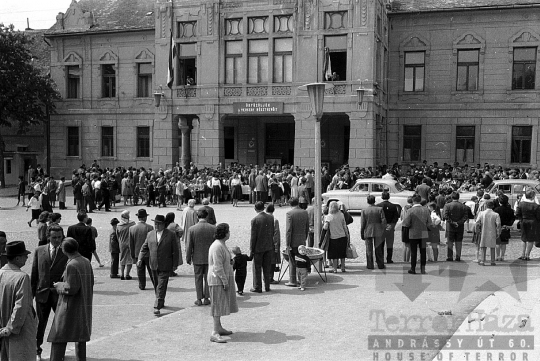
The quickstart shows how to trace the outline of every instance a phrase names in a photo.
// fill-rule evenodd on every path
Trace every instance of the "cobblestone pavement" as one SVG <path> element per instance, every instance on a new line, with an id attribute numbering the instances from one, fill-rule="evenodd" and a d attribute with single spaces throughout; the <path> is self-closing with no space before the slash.
<path id="1" fill-rule="evenodd" d="M 286 360 L 304 357 L 327 359 L 337 356 L 344 360 L 375 360 L 384 357 L 368 341 L 369 335 L 434 334 L 450 337 L 472 310 L 489 294 L 520 281 L 538 277 L 539 249 L 534 249 L 531 262 L 514 261 L 521 255 L 521 243 L 518 234 L 513 234 L 507 252 L 506 260 L 495 267 L 482 267 L 472 263 L 474 248 L 468 235 L 464 241 L 462 263 L 439 262 L 427 264 L 428 275 L 406 275 L 407 264 L 401 262 L 403 246 L 396 231 L 395 264 L 388 265 L 386 270 L 366 271 L 364 242 L 360 240 L 360 217 L 356 214 L 350 227 L 353 245 L 358 249 L 359 258 L 347 261 L 347 273 L 328 274 L 326 284 L 313 272 L 308 279 L 308 289 L 304 292 L 283 285 L 288 276 L 268 293 L 239 295 L 240 313 L 223 318 L 224 325 L 235 331 L 227 345 L 211 344 L 208 339 L 212 325 L 208 307 L 196 307 L 192 267 L 185 264 L 179 267 L 179 276 L 171 279 L 166 301 L 167 307 L 163 316 L 156 319 L 152 314 L 153 291 L 139 291 L 136 281 L 110 280 L 109 276 L 108 232 L 110 218 L 119 217 L 122 210 L 129 209 L 133 217 L 139 206 L 119 206 L 108 212 L 97 212 L 91 215 L 98 232 L 97 251 L 106 267 L 98 268 L 95 262 L 94 315 L 92 340 L 88 346 L 89 360 L 176 360 L 180 358 L 228 360 L 243 355 L 251 359 Z M 28 227 L 30 212 L 16 205 L 16 198 L 3 195 L 0 199 L 0 230 L 6 231 L 8 240 L 24 240 L 31 251 L 37 244 L 36 226 Z M 214 206 L 218 222 L 228 222 L 231 227 L 231 239 L 227 242 L 228 247 L 238 246 L 246 252 L 249 244 L 250 220 L 256 215 L 252 205 L 244 201 L 236 209 L 226 202 Z M 72 198 L 68 198 L 68 210 L 62 211 L 62 227 L 77 223 Z M 413 351 L 415 359 L 431 359 L 441 347 L 429 345 L 425 349 Z M 283 249 L 285 232 L 285 214 L 289 207 L 276 207 L 275 217 L 280 221 Z M 160 208 L 147 208 L 151 220 L 156 214 L 176 213 L 177 221 L 181 215 L 174 207 Z M 528 290 L 515 288 L 508 293 L 517 299 Z M 446 259 L 446 249 L 442 245 L 439 259 Z M 252 276 L 249 268 L 246 291 L 250 288 Z M 29 273 L 31 265 L 27 264 L 23 269 Z M 43 355 L 48 355 L 48 344 Z"/>

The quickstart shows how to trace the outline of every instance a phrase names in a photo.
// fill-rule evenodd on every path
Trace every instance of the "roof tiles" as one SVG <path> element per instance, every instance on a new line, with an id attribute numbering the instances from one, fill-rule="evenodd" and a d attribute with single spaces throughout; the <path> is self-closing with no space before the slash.
<path id="1" fill-rule="evenodd" d="M 430 11 L 453 10 L 463 10 L 468 8 L 475 9 L 485 7 L 507 7 L 529 5 L 536 4 L 540 5 L 540 0 L 393 0 L 391 2 L 392 12 L 411 12 Z"/>
<path id="2" fill-rule="evenodd" d="M 145 29 L 151 29 L 155 27 L 154 6 L 155 0 L 81 0 L 77 2 L 75 0 L 66 11 L 64 15 L 63 27 L 62 21 L 58 20 L 56 24 L 47 31 L 47 34 L 62 34 L 82 31 L 87 32 L 114 31 Z"/>

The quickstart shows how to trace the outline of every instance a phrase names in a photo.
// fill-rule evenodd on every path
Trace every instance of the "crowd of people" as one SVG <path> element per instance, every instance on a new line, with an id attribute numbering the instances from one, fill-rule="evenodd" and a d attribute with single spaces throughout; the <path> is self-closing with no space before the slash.
<path id="1" fill-rule="evenodd" d="M 248 263 L 252 262 L 253 284 L 249 292 L 269 292 L 280 280 L 274 278 L 284 256 L 289 261 L 289 278 L 285 285 L 305 291 L 307 274 L 317 267 L 308 255 L 308 249 L 318 246 L 324 254 L 322 267 L 328 267 L 330 272 L 346 272 L 346 258 L 355 258 L 349 228 L 354 221 L 344 205 L 335 201 L 323 206 L 322 233 L 320 240 L 314 240 L 314 170 L 283 166 L 248 167 L 237 165 L 198 170 L 192 163 L 188 170 L 178 167 L 157 170 L 128 168 L 102 169 L 96 163 L 87 169 L 84 165 L 72 173 L 72 186 L 79 223 L 68 227 L 66 234 L 60 224 L 61 214 L 53 212 L 57 200 L 61 209 L 65 209 L 65 178 L 58 182 L 44 174 L 32 174 L 29 185 L 21 176 L 19 187 L 19 201 L 29 197 L 27 209 L 32 208 L 32 219 L 27 223 L 38 222 L 38 246 L 34 253 L 31 277 L 21 271 L 28 257 L 24 242 L 6 242 L 5 232 L 0 232 L 0 251 L 2 266 L 0 273 L 0 298 L 12 300 L 2 303 L 0 360 L 16 359 L 25 360 L 41 355 L 45 331 L 51 309 L 55 314 L 48 341 L 52 343 L 51 360 L 63 360 L 67 342 L 76 342 L 76 352 L 83 361 L 91 334 L 93 273 L 90 264 L 93 257 L 103 266 L 96 252 L 97 231 L 88 215 L 96 210 L 108 210 L 123 200 L 125 206 L 137 204 L 144 189 L 147 207 L 172 205 L 183 212 L 177 224 L 174 212 L 153 216 L 153 226 L 147 224 L 149 215 L 146 208 L 139 208 L 133 220 L 129 210 L 122 211 L 119 217 L 110 220 L 109 249 L 111 256 L 110 277 L 130 281 L 132 267 L 136 266 L 139 289 L 145 290 L 147 272 L 155 292 L 154 314 L 159 316 L 164 305 L 169 278 L 175 276 L 177 267 L 185 262 L 193 267 L 197 306 L 209 305 L 214 324 L 210 342 L 225 343 L 223 336 L 232 334 L 221 325 L 221 317 L 238 311 L 235 293 L 243 295 Z M 504 260 L 512 224 L 518 218 L 524 245 L 521 260 L 528 261 L 533 245 L 539 246 L 540 212 L 533 189 L 526 189 L 523 197 L 513 208 L 504 192 L 492 199 L 484 190 L 498 177 L 537 179 L 537 171 L 508 169 L 491 165 L 473 167 L 444 164 L 442 168 L 424 163 L 402 170 L 401 166 L 352 169 L 345 164 L 331 176 L 326 168 L 321 171 L 322 190 L 350 188 L 359 179 L 377 176 L 394 179 L 416 191 L 404 208 L 392 202 L 390 193 L 384 192 L 380 204 L 370 195 L 367 200 L 369 205 L 362 213 L 360 228 L 366 247 L 366 267 L 383 269 L 394 261 L 394 242 L 397 222 L 402 221 L 401 239 L 404 244 L 404 261 L 412 264 L 407 273 L 416 274 L 418 250 L 420 254 L 420 273 L 426 273 L 427 260 L 438 262 L 442 231 L 447 242 L 446 261 L 460 262 L 464 232 L 470 232 L 477 247 L 476 262 L 482 266 Z M 244 194 L 242 186 L 250 188 L 245 197 L 254 205 L 255 215 L 251 222 L 249 248 L 245 255 L 238 246 L 230 252 L 225 243 L 230 237 L 229 224 L 217 222 L 213 203 L 230 202 L 236 207 Z M 282 248 L 280 223 L 273 215 L 276 206 L 291 206 L 286 215 L 284 250 Z M 468 200 L 460 199 L 460 190 L 477 190 L 477 195 Z M 34 317 L 32 299 L 36 300 L 36 313 Z M 59 306 L 70 302 L 69 311 Z M 486 261 L 488 248 L 491 259 Z"/>

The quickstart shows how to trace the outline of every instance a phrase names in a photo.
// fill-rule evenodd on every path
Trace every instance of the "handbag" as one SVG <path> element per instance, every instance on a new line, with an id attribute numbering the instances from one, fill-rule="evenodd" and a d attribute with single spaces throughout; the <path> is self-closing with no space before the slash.
<path id="1" fill-rule="evenodd" d="M 350 244 L 347 245 L 346 254 L 346 258 L 351 259 L 353 259 L 358 258 L 358 254 L 354 246 Z"/>
<path id="2" fill-rule="evenodd" d="M 347 246 L 346 253 L 346 258 L 349 259 L 354 259 L 358 257 L 358 254 L 354 246 L 349 243 Z"/>
<path id="3" fill-rule="evenodd" d="M 319 243 L 319 249 L 326 251 L 328 250 L 330 236 L 330 232 L 329 228 L 327 229 L 322 229 L 322 230 Z"/>

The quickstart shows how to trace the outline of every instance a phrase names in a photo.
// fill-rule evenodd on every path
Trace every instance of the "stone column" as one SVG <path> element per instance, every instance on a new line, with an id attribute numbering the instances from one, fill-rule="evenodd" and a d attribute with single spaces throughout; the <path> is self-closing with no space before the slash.
<path id="1" fill-rule="evenodd" d="M 191 129 L 192 129 L 191 124 L 191 119 L 185 116 L 179 116 L 178 126 L 181 132 L 182 136 L 182 142 L 181 165 L 184 169 L 188 169 L 191 161 Z"/>
<path id="2" fill-rule="evenodd" d="M 314 159 L 315 155 L 314 148 L 315 125 L 314 127 L 315 118 L 308 112 L 300 112 L 295 114 L 294 113 L 295 125 L 295 138 L 294 161 L 294 165 L 302 167 L 302 168 L 314 166 Z M 308 108 L 309 104 L 307 104 Z"/>

